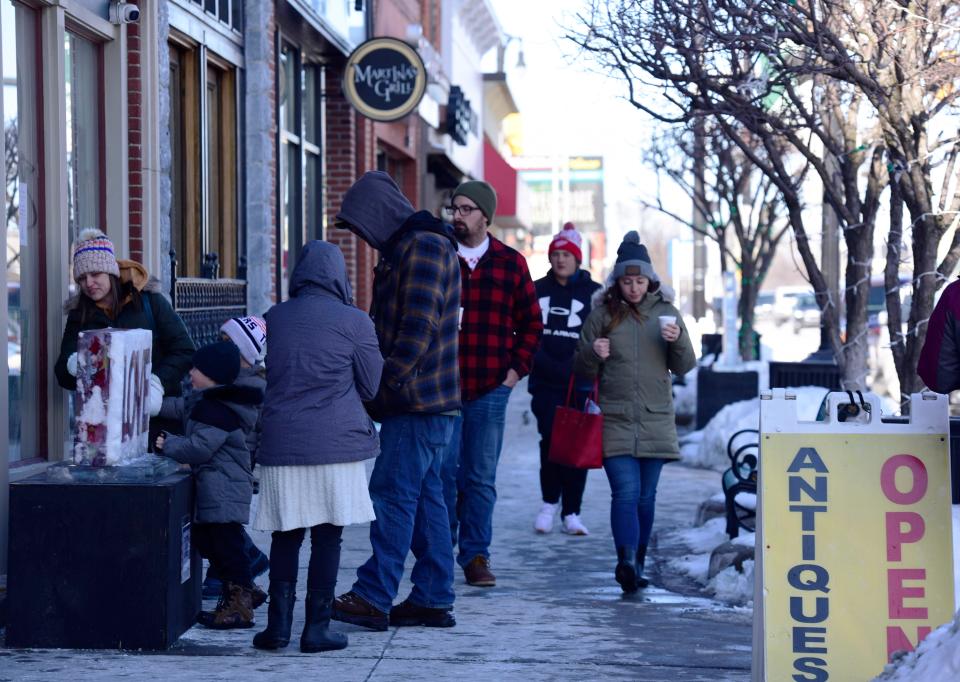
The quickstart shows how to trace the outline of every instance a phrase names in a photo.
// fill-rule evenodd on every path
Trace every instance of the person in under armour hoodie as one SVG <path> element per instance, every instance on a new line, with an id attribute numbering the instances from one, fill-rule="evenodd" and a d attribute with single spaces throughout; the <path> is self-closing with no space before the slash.
<path id="1" fill-rule="evenodd" d="M 381 422 L 381 453 L 376 461 L 369 486 L 376 517 L 369 530 L 373 554 L 358 570 L 353 589 L 336 599 L 333 618 L 379 631 L 391 626 L 453 627 L 453 554 L 440 474 L 443 454 L 451 440 L 460 405 L 458 358 L 458 319 L 461 286 L 456 240 L 450 228 L 426 211 L 416 212 L 391 177 L 382 171 L 366 172 L 345 194 L 335 225 L 348 229 L 381 253 L 375 272 L 372 315 L 384 363 L 379 392 L 366 406 L 371 416 Z M 394 607 L 407 553 L 415 547 L 416 561 L 411 574 L 413 589 L 407 599 Z"/>
<path id="2" fill-rule="evenodd" d="M 540 434 L 540 481 L 543 504 L 533 526 L 538 533 L 550 533 L 556 513 L 560 507 L 563 532 L 573 535 L 587 535 L 588 531 L 579 517 L 588 470 L 569 467 L 549 461 L 550 440 L 555 409 L 566 402 L 573 377 L 574 358 L 581 329 L 591 310 L 591 297 L 602 286 L 592 279 L 589 272 L 579 268 L 582 262 L 581 237 L 573 224 L 568 222 L 552 241 L 548 249 L 551 270 L 535 283 L 537 297 L 542 311 L 544 330 L 540 347 L 535 355 L 527 387 L 532 397 L 531 406 Z M 578 407 L 584 404 L 591 382 L 574 385 L 573 399 Z"/>

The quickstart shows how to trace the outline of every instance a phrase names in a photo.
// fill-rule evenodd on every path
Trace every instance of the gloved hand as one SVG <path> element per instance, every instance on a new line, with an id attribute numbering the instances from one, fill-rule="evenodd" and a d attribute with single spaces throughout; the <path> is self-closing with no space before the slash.
<path id="1" fill-rule="evenodd" d="M 66 364 L 67 371 L 76 378 L 78 370 L 78 357 L 77 352 L 73 352 L 68 358 Z"/>
<path id="2" fill-rule="evenodd" d="M 147 401 L 147 406 L 148 412 L 151 417 L 157 416 L 161 410 L 164 393 L 164 389 L 160 378 L 155 374 L 151 374 L 150 381 L 149 393 Z"/>

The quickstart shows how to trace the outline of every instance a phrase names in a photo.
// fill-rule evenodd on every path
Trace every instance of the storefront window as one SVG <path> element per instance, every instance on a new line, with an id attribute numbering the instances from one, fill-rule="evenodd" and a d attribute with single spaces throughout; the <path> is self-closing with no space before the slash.
<path id="1" fill-rule="evenodd" d="M 280 53 L 281 76 L 278 118 L 282 125 L 280 133 L 280 189 L 282 214 L 279 221 L 278 288 L 282 299 L 286 298 L 289 272 L 296 260 L 303 245 L 311 239 L 323 238 L 323 169 L 322 154 L 323 106 L 321 94 L 323 87 L 323 71 L 321 66 L 303 63 L 299 49 L 286 43 Z"/>
<path id="2" fill-rule="evenodd" d="M 218 57 L 198 46 L 170 43 L 171 243 L 178 260 L 178 276 L 196 277 L 203 274 L 203 257 L 213 252 L 218 256 L 220 277 L 237 277 L 240 252 L 238 209 L 237 154 L 237 71 Z M 202 61 L 204 78 L 197 79 Z"/>
<path id="3" fill-rule="evenodd" d="M 281 74 L 279 112 L 281 145 L 280 154 L 282 213 L 280 224 L 279 244 L 280 248 L 278 289 L 281 301 L 287 298 L 290 272 L 302 244 L 302 196 L 299 190 L 301 179 L 301 160 L 300 105 L 299 52 L 286 44 L 280 53 Z"/>
<path id="4" fill-rule="evenodd" d="M 102 147 L 101 143 L 102 119 L 100 95 L 100 48 L 95 44 L 67 30 L 64 40 L 64 89 L 66 104 L 66 119 L 67 213 L 70 241 L 75 240 L 80 231 L 87 227 L 106 228 L 101 219 L 104 200 L 101 190 Z"/>
<path id="5" fill-rule="evenodd" d="M 44 402 L 41 398 L 43 372 L 38 341 L 42 333 L 43 310 L 40 302 L 38 264 L 40 229 L 40 166 L 38 156 L 38 84 L 36 55 L 38 48 L 38 19 L 37 12 L 23 5 L 6 0 L 2 2 L 3 82 L 3 120 L 5 140 L 6 275 L 8 312 L 7 323 L 8 378 L 9 462 L 15 462 L 45 455 L 40 430 Z"/>

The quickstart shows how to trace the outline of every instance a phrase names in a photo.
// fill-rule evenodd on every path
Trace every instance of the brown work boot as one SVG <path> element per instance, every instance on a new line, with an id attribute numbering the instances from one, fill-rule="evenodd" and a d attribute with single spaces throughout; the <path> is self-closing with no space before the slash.
<path id="1" fill-rule="evenodd" d="M 249 587 L 245 587 L 234 583 L 224 582 L 221 596 L 216 608 L 213 612 L 201 612 L 198 618 L 198 622 L 212 629 L 228 629 L 249 628 L 254 625 L 253 602 L 253 590 Z"/>
<path id="2" fill-rule="evenodd" d="M 376 631 L 387 631 L 389 619 L 387 613 L 380 611 L 361 596 L 353 591 L 349 591 L 334 600 L 332 619 L 357 625 Z"/>
<path id="3" fill-rule="evenodd" d="M 487 587 L 491 587 L 496 585 L 496 578 L 489 568 L 489 559 L 481 555 L 476 555 L 463 569 L 466 583 L 472 586 Z"/>

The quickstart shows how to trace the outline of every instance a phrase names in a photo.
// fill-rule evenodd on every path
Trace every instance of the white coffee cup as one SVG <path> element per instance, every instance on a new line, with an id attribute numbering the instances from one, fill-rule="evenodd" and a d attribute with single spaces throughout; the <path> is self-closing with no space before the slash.
<path id="1" fill-rule="evenodd" d="M 659 326 L 662 332 L 666 325 L 676 324 L 677 319 L 675 315 L 663 315 L 658 317 Z"/>

